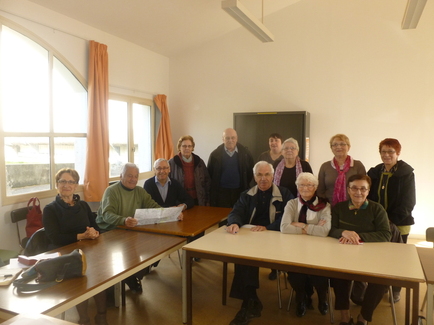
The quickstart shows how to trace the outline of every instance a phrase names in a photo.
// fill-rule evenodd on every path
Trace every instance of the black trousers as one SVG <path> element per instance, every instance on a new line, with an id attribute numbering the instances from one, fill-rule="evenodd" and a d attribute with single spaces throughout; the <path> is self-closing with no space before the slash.
<path id="1" fill-rule="evenodd" d="M 230 292 L 230 297 L 243 300 L 253 299 L 257 298 L 256 291 L 259 287 L 259 267 L 249 266 L 245 265 L 235 264 L 234 267 L 234 276 Z"/>
<path id="2" fill-rule="evenodd" d="M 312 285 L 316 289 L 318 296 L 319 302 L 326 302 L 326 298 L 328 287 L 328 278 L 320 276 L 316 276 L 299 273 L 292 272 L 288 272 L 288 279 L 291 286 L 296 293 L 296 302 L 298 303 L 305 302 L 305 298 L 309 297 L 313 294 Z"/>
<path id="3" fill-rule="evenodd" d="M 372 320 L 372 316 L 375 309 L 381 301 L 387 286 L 373 283 L 368 283 L 365 294 L 360 313 L 364 319 L 371 323 Z M 351 285 L 351 280 L 337 279 L 332 279 L 332 282 L 336 298 L 335 307 L 336 310 L 349 310 L 350 302 L 349 298 Z"/>

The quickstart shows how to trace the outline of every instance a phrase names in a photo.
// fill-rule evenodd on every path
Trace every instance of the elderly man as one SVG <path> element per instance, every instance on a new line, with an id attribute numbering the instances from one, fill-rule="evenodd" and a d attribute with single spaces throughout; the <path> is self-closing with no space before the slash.
<path id="1" fill-rule="evenodd" d="M 138 221 L 133 217 L 136 209 L 151 208 L 158 208 L 160 207 L 143 188 L 137 185 L 139 174 L 139 168 L 133 163 L 126 163 L 123 168 L 120 177 L 120 182 L 110 186 L 105 190 L 97 215 L 96 221 L 101 230 L 111 230 L 115 228 L 119 225 L 124 225 L 128 227 L 135 227 Z M 145 270 L 128 277 L 125 281 L 132 291 L 142 293 L 141 278 L 150 270 L 147 267 Z"/>
<path id="2" fill-rule="evenodd" d="M 280 231 L 281 219 L 287 202 L 293 198 L 291 192 L 285 188 L 276 186 L 273 182 L 274 171 L 272 165 L 264 161 L 260 161 L 254 166 L 253 171 L 257 185 L 241 194 L 239 199 L 236 203 L 228 217 L 228 221 L 227 232 L 235 235 L 243 225 L 248 224 L 256 225 L 250 229 L 254 232 L 270 230 Z M 240 325 L 247 324 L 251 318 L 261 316 L 262 304 L 257 295 L 256 291 L 259 286 L 259 268 L 250 266 L 236 264 L 234 277 L 230 294 L 231 297 L 243 300 L 241 308 L 229 325 Z"/>
<path id="3" fill-rule="evenodd" d="M 220 207 L 232 207 L 238 199 L 242 191 L 247 190 L 252 179 L 252 168 L 254 163 L 251 155 L 247 148 L 237 142 L 238 140 L 237 133 L 233 128 L 228 128 L 223 133 L 223 144 L 216 148 L 211 154 L 209 158 L 207 167 L 211 178 L 210 205 Z"/>
<path id="4" fill-rule="evenodd" d="M 144 188 L 151 196 L 153 200 L 163 207 L 170 207 L 184 205 L 184 210 L 194 207 L 194 200 L 177 180 L 169 178 L 170 168 L 168 161 L 165 159 L 161 158 L 154 161 L 154 168 L 155 176 L 145 181 Z"/>

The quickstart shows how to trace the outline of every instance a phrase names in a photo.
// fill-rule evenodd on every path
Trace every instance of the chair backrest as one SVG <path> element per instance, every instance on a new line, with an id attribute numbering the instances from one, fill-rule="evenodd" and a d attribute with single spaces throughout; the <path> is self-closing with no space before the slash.
<path id="1" fill-rule="evenodd" d="M 434 242 L 434 227 L 430 227 L 426 229 L 426 241 L 430 242 Z"/>
<path id="2" fill-rule="evenodd" d="M 24 236 L 25 237 L 21 237 L 19 226 L 19 222 L 27 219 L 28 208 L 26 207 L 22 207 L 24 208 L 19 208 L 11 211 L 11 221 L 16 224 L 18 239 L 19 243 L 22 248 L 26 247 L 26 244 L 28 240 L 28 237 Z"/>
<path id="3" fill-rule="evenodd" d="M 50 243 L 49 239 L 48 238 L 45 233 L 45 228 L 40 228 L 42 229 L 37 230 L 30 238 L 28 241 L 23 253 L 23 255 L 27 256 L 31 256 L 39 254 L 45 252 L 49 250 L 48 247 Z"/>

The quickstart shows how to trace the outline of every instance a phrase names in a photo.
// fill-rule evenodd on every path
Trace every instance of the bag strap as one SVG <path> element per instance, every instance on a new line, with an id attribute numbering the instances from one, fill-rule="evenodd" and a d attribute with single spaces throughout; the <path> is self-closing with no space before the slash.
<path id="1" fill-rule="evenodd" d="M 43 283 L 28 283 L 29 279 L 19 278 L 21 279 L 14 280 L 13 282 L 13 286 L 16 287 L 18 291 L 23 292 L 32 292 L 44 289 L 55 285 L 57 282 L 55 281 Z"/>
<path id="2" fill-rule="evenodd" d="M 30 210 L 30 204 L 32 208 L 35 204 L 35 197 L 31 197 L 33 198 L 30 198 L 27 205 L 27 209 Z"/>

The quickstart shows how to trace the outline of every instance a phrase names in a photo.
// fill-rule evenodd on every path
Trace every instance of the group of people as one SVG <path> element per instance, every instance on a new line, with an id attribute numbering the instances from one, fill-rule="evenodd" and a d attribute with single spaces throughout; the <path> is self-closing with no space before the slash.
<path id="1" fill-rule="evenodd" d="M 379 148 L 382 163 L 370 169 L 367 174 L 362 163 L 349 157 L 350 141 L 343 133 L 333 136 L 329 142 L 334 158 L 321 166 L 318 177 L 314 176 L 309 163 L 300 159 L 298 141 L 292 138 L 285 140 L 276 132 L 269 136 L 270 150 L 262 154 L 255 165 L 249 150 L 238 142 L 236 130 L 228 128 L 223 132 L 222 143 L 210 155 L 207 166 L 194 152 L 195 142 L 191 136 L 182 136 L 177 143 L 178 154 L 168 160 L 160 158 L 154 162 L 154 177 L 146 180 L 143 187 L 137 185 L 139 178 L 139 168 L 133 163 L 124 164 L 119 181 L 106 189 L 95 217 L 87 204 L 75 192 L 79 182 L 79 176 L 75 170 L 67 168 L 60 170 L 56 176 L 58 194 L 54 201 L 44 208 L 43 221 L 52 249 L 80 240 L 97 239 L 101 232 L 109 231 L 120 225 L 135 227 L 138 221 L 133 217 L 136 209 L 181 206 L 185 210 L 197 205 L 233 208 L 227 219 L 227 233 L 236 234 L 243 225 L 252 224 L 251 231 L 273 230 L 292 234 L 336 237 L 343 244 L 356 244 L 373 241 L 391 241 L 389 222 L 399 227 L 405 243 L 414 220 L 411 213 L 415 203 L 415 184 L 413 170 L 407 163 L 398 160 L 401 148 L 397 139 L 386 139 L 381 142 Z M 230 324 L 235 325 L 247 324 L 252 317 L 260 317 L 263 306 L 256 292 L 259 287 L 259 269 L 251 266 L 236 265 L 230 296 L 242 300 L 241 308 Z M 318 293 L 318 310 L 325 315 L 328 311 L 327 299 L 328 279 L 290 272 L 288 278 L 296 293 L 296 314 L 301 318 L 312 305 L 313 287 Z M 356 325 L 362 325 L 372 320 L 372 314 L 384 293 L 384 287 L 376 284 L 366 284 L 361 311 L 356 320 Z M 341 325 L 354 324 L 349 312 L 349 301 L 350 281 L 332 279 L 336 300 L 336 309 L 341 311 Z M 94 297 L 97 309 L 96 325 L 107 325 L 105 291 Z M 133 292 L 142 292 L 141 280 L 150 267 L 126 279 L 127 284 Z M 86 301 L 76 306 L 80 318 L 79 324 L 90 324 Z M 275 271 L 271 270 L 270 279 L 275 278 Z M 177 219 L 183 220 L 182 212 Z M 400 288 L 395 288 L 398 297 Z"/>

